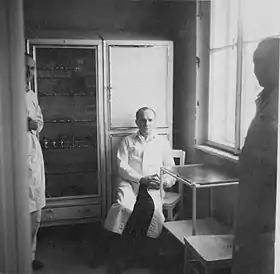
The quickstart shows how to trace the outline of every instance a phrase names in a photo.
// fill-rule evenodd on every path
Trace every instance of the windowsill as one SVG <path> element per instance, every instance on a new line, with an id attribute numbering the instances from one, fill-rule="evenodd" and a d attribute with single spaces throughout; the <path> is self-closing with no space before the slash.
<path id="1" fill-rule="evenodd" d="M 194 145 L 195 149 L 214 155 L 220 158 L 228 160 L 234 163 L 237 163 L 239 158 L 238 156 L 231 154 L 233 153 L 223 151 L 223 150 L 215 148 L 205 145 Z"/>

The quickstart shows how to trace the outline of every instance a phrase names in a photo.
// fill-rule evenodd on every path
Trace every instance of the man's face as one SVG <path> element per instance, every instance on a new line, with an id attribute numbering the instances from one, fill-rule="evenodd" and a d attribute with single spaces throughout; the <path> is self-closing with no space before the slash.
<path id="1" fill-rule="evenodd" d="M 29 56 L 25 56 L 26 72 L 26 82 L 28 83 L 33 79 L 35 71 L 35 61 Z"/>
<path id="2" fill-rule="evenodd" d="M 139 116 L 136 122 L 137 125 L 142 136 L 147 136 L 152 133 L 155 127 L 155 118 L 156 118 L 154 113 L 152 110 L 148 109 L 149 110 L 144 110 L 139 113 Z"/>

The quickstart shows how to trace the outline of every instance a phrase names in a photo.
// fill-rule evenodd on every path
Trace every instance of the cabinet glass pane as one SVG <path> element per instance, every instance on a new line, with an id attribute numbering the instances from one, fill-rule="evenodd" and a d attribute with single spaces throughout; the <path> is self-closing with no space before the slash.
<path id="1" fill-rule="evenodd" d="M 157 127 L 168 127 L 168 109 L 169 103 L 168 90 L 169 86 L 168 63 L 168 47 L 164 46 L 160 47 L 110 47 L 110 79 L 111 97 L 109 102 L 110 116 L 110 128 L 135 127 L 135 113 L 140 107 L 147 106 L 153 108 L 157 114 Z"/>
<path id="2" fill-rule="evenodd" d="M 40 142 L 43 149 L 46 177 L 46 197 L 53 197 L 87 195 L 98 194 L 98 156 L 96 110 L 96 49 L 94 48 L 37 46 L 35 49 L 37 66 L 36 77 L 37 91 L 40 105 L 42 109 L 45 124 L 43 130 L 40 134 Z"/>

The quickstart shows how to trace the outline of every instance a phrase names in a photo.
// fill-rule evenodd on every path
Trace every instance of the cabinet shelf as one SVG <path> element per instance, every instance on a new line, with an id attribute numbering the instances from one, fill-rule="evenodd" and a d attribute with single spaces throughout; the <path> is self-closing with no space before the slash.
<path id="1" fill-rule="evenodd" d="M 48 150 L 46 151 L 61 150 L 77 149 L 81 149 L 94 148 L 94 146 L 88 145 L 77 146 L 65 147 L 50 147 L 46 148 L 43 144 L 42 146 L 42 148 L 44 151 Z"/>
<path id="2" fill-rule="evenodd" d="M 42 149 L 45 151 L 46 150 L 62 150 L 77 149 L 82 149 L 91 148 L 91 146 L 87 146 L 73 147 L 57 147 L 53 148 L 55 147 L 45 148 L 43 145 Z"/>
<path id="3" fill-rule="evenodd" d="M 37 94 L 41 97 L 90 97 L 95 96 L 95 92 L 90 92 L 88 93 L 72 93 L 74 94 L 69 93 L 53 94 L 41 93 Z"/>
<path id="4" fill-rule="evenodd" d="M 71 69 L 65 69 L 61 70 L 57 69 L 45 69 L 37 68 L 37 79 L 52 78 L 68 78 L 75 77 L 75 75 L 81 75 L 85 77 L 92 76 L 96 74 L 93 72 L 87 71 L 83 73 L 79 70 Z"/>
<path id="5" fill-rule="evenodd" d="M 78 140 L 71 138 L 73 139 L 64 139 L 54 140 L 43 137 L 40 141 L 41 146 L 44 151 L 47 150 L 57 150 L 55 151 L 60 150 L 79 149 L 92 149 L 97 150 L 96 141 L 95 139 L 91 139 L 91 137 L 89 136 L 83 140 Z"/>
<path id="6" fill-rule="evenodd" d="M 63 175 L 68 174 L 66 175 L 73 174 L 82 174 L 95 173 L 98 171 L 91 169 L 93 170 L 85 170 L 77 171 L 79 170 L 75 171 L 71 171 L 67 170 L 55 172 L 47 171 L 44 173 L 47 175 L 54 175 L 52 176 L 59 175 Z"/>
<path id="7" fill-rule="evenodd" d="M 47 119 L 43 122 L 46 123 L 95 123 L 96 121 L 97 120 L 87 119 Z"/>
<path id="8" fill-rule="evenodd" d="M 69 71 L 51 71 L 37 70 L 37 79 L 43 79 L 48 78 L 46 79 L 52 78 L 56 79 L 57 78 L 63 78 L 70 79 L 71 77 L 71 72 Z"/>

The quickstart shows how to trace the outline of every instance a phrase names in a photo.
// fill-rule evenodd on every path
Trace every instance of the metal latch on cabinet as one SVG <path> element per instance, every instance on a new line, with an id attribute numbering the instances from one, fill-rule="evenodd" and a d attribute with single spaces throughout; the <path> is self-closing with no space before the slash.
<path id="1" fill-rule="evenodd" d="M 53 218 L 53 211 L 54 213 L 53 209 L 47 209 L 49 210 L 45 210 L 45 220 L 48 221 L 52 220 Z"/>
<path id="2" fill-rule="evenodd" d="M 111 102 L 112 92 L 112 87 L 111 86 L 108 86 L 104 88 L 107 90 L 108 101 Z"/>

